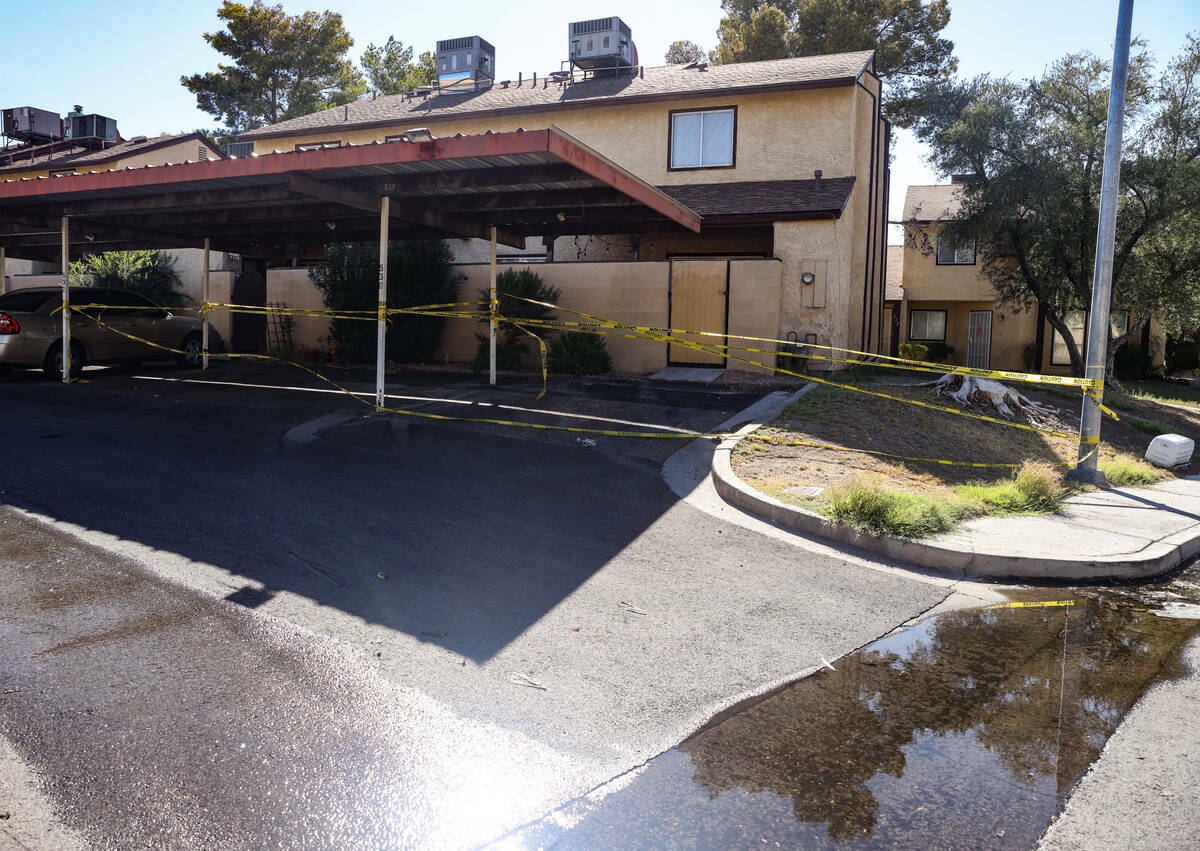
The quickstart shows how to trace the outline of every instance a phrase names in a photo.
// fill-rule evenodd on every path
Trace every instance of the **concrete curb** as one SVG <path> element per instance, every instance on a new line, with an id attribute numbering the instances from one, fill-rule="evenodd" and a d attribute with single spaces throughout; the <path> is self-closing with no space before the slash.
<path id="1" fill-rule="evenodd" d="M 880 554 L 953 576 L 1002 581 L 1061 581 L 1074 583 L 1148 579 L 1168 572 L 1200 553 L 1200 532 L 1193 528 L 1178 532 L 1149 545 L 1137 554 L 1075 559 L 1056 557 L 1034 557 L 962 550 L 935 543 L 882 537 L 858 531 L 813 512 L 786 504 L 751 487 L 733 472 L 730 452 L 744 437 L 761 427 L 762 423 L 750 423 L 719 445 L 713 455 L 711 477 L 718 494 L 733 506 L 770 520 L 787 529 Z"/>

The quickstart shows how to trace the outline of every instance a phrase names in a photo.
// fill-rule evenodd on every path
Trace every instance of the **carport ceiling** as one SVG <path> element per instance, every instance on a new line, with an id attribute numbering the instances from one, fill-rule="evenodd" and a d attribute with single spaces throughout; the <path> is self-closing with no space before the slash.
<path id="1" fill-rule="evenodd" d="M 487 238 L 494 225 L 501 243 L 523 248 L 525 236 L 699 231 L 701 219 L 695 212 L 557 128 L 283 153 L 230 160 L 177 164 L 0 183 L 0 243 L 11 257 L 50 260 L 59 258 L 61 217 L 70 216 L 72 255 L 103 250 L 199 247 L 206 236 L 214 249 L 258 256 L 340 242 L 378 240 L 380 196 L 390 196 L 390 237 L 400 239 L 454 236 Z"/>

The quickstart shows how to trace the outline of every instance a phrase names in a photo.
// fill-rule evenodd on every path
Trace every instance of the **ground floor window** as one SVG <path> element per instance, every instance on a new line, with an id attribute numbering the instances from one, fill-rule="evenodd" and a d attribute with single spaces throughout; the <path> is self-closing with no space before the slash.
<path id="1" fill-rule="evenodd" d="M 944 341 L 946 337 L 946 322 L 947 312 L 943 310 L 910 310 L 910 322 L 909 339 L 917 341 Z"/>
<path id="2" fill-rule="evenodd" d="M 1086 356 L 1086 342 L 1088 322 L 1088 311 L 1076 310 L 1067 312 L 1063 318 L 1065 323 L 1081 352 Z M 1069 366 L 1071 362 L 1066 341 L 1055 328 L 1052 333 L 1051 365 Z M 1124 334 L 1128 329 L 1130 322 L 1130 312 L 1126 310 L 1113 310 L 1110 316 L 1111 333 L 1114 337 Z"/>

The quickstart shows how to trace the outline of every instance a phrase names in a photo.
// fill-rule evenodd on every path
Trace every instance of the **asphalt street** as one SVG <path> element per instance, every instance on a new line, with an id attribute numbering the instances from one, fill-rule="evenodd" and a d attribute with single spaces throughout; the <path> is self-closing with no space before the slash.
<path id="1" fill-rule="evenodd" d="M 59 826 L 99 846 L 428 845 L 463 847 L 486 842 L 634 769 L 675 744 L 729 704 L 833 661 L 943 601 L 948 584 L 905 575 L 712 515 L 667 486 L 660 468 L 686 441 L 592 436 L 377 415 L 344 395 L 239 386 L 301 384 L 294 373 L 221 367 L 207 375 L 150 368 L 88 372 L 88 384 L 65 386 L 20 373 L 0 380 L 0 575 L 0 732 L 42 784 Z M 395 383 L 393 404 L 429 413 L 606 428 L 710 430 L 757 398 L 743 393 L 577 382 L 560 384 L 540 403 L 531 385 L 491 392 L 476 381 L 433 376 Z"/>

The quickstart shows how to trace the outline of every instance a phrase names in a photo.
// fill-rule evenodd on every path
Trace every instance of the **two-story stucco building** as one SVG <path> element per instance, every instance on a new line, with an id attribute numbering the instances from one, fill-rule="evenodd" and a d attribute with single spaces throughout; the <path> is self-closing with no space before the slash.
<path id="1" fill-rule="evenodd" d="M 557 127 L 684 204 L 703 218 L 701 233 L 622 234 L 618 231 L 581 236 L 558 236 L 551 221 L 503 260 L 541 263 L 538 274 L 563 291 L 563 305 L 626 322 L 771 337 L 872 351 L 881 347 L 889 124 L 880 114 L 880 87 L 871 51 L 741 64 L 637 67 L 611 75 L 523 75 L 468 91 L 431 89 L 358 101 L 241 134 L 240 141 L 253 142 L 255 155 L 396 141 L 420 127 L 436 138 Z M 655 344 L 630 344 L 610 342 L 617 370 L 648 371 L 676 362 L 721 364 L 722 357 Z M 268 272 L 268 300 L 318 306 L 302 269 Z M 471 299 L 485 278 L 486 246 L 467 240 L 451 240 L 464 277 L 463 295 Z M 449 360 L 466 360 L 473 349 L 473 327 L 455 330 L 453 322 L 442 355 Z M 585 215 L 588 197 L 564 198 L 559 220 Z M 305 260 L 301 257 L 277 258 L 281 265 Z M 491 210 L 504 199 L 482 198 Z M 748 357 L 772 363 L 773 355 Z"/>
<path id="2" fill-rule="evenodd" d="M 960 180 L 949 184 L 908 186 L 903 209 L 905 240 L 903 247 L 890 246 L 895 265 L 889 280 L 900 282 L 887 303 L 889 314 L 896 316 L 895 333 L 889 337 L 888 353 L 895 354 L 900 343 L 910 342 L 951 349 L 945 358 L 950 364 L 1054 374 L 1070 372 L 1070 362 L 1065 343 L 1038 308 L 1023 311 L 1002 303 L 984 274 L 975 239 L 954 239 L 943 232 L 946 223 L 960 211 Z M 1152 318 L 1137 342 L 1155 363 L 1162 363 L 1164 339 L 1162 326 Z M 1086 338 L 1087 310 L 1077 310 L 1067 315 L 1067 323 L 1081 347 Z M 1112 315 L 1113 332 L 1124 333 L 1132 317 L 1115 304 Z"/>

